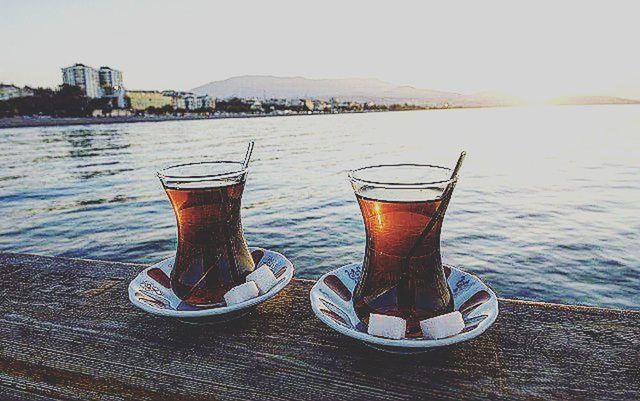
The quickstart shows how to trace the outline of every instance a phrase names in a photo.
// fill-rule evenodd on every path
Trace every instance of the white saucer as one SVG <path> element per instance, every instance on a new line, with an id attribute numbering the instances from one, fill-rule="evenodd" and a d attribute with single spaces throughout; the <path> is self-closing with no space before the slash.
<path id="1" fill-rule="evenodd" d="M 311 289 L 310 298 L 313 311 L 320 320 L 333 329 L 343 334 L 361 341 L 370 346 L 382 350 L 399 353 L 409 353 L 424 352 L 439 347 L 447 346 L 469 340 L 478 336 L 488 329 L 496 319 L 498 314 L 498 301 L 494 292 L 477 277 L 454 267 L 444 266 L 446 276 L 454 298 L 454 309 L 461 312 L 466 326 L 461 333 L 441 339 L 413 338 L 391 339 L 374 336 L 367 333 L 367 327 L 356 315 L 353 305 L 353 291 L 361 276 L 361 264 L 350 264 L 323 275 Z"/>
<path id="2" fill-rule="evenodd" d="M 128 291 L 130 301 L 137 307 L 151 314 L 168 317 L 172 317 L 195 323 L 212 323 L 230 320 L 248 313 L 257 305 L 277 295 L 291 280 L 294 274 L 294 266 L 286 257 L 279 253 L 260 248 L 250 248 L 252 255 L 257 267 L 264 265 L 268 265 L 278 280 L 276 285 L 266 293 L 250 300 L 229 306 L 210 308 L 203 308 L 187 304 L 175 295 L 170 287 L 170 281 L 171 271 L 173 267 L 174 257 L 168 258 L 140 272 L 129 284 Z"/>

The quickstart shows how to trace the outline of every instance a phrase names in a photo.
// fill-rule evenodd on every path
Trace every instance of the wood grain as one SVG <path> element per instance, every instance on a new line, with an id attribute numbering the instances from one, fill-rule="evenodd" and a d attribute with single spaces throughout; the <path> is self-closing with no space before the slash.
<path id="1" fill-rule="evenodd" d="M 501 300 L 500 315 L 493 328 L 475 340 L 456 347 L 420 355 L 398 356 L 372 350 L 327 328 L 314 317 L 307 298 L 312 281 L 296 280 L 276 298 L 262 305 L 248 317 L 223 326 L 197 326 L 148 315 L 129 304 L 126 290 L 128 283 L 144 266 L 138 265 L 0 253 L 0 400 L 298 400 L 517 399 L 555 399 L 640 400 L 640 312 Z"/>

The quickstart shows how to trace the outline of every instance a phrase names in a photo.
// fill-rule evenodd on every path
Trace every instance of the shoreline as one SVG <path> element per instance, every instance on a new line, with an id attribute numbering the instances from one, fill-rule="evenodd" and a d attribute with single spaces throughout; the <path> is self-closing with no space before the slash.
<path id="1" fill-rule="evenodd" d="M 85 125 L 97 125 L 152 122 L 183 121 L 250 118 L 310 116 L 352 114 L 377 113 L 435 110 L 475 109 L 486 108 L 510 108 L 523 106 L 505 105 L 494 105 L 490 106 L 473 106 L 438 108 L 419 108 L 395 110 L 357 110 L 337 113 L 329 112 L 294 113 L 283 114 L 263 113 L 248 114 L 244 113 L 229 113 L 214 115 L 185 115 L 181 116 L 167 115 L 155 116 L 151 115 L 147 116 L 91 117 L 31 117 L 27 116 L 0 118 L 0 130 L 14 128 L 43 127 Z M 566 105 L 550 105 L 553 106 L 595 106 L 616 105 L 618 104 L 600 104 Z"/>
<path id="2" fill-rule="evenodd" d="M 223 119 L 246 118 L 281 117 L 308 116 L 343 114 L 357 114 L 368 113 L 391 112 L 386 110 L 369 110 L 367 111 L 355 111 L 344 113 L 308 113 L 274 114 L 263 113 L 249 114 L 199 115 L 173 116 L 138 116 L 116 117 L 20 117 L 0 118 L 0 129 L 35 127 L 67 126 L 80 125 L 92 125 L 133 123 L 156 122 L 179 121 L 208 120 Z"/>
<path id="3" fill-rule="evenodd" d="M 468 109 L 506 107 L 514 107 L 512 106 L 475 106 L 455 107 L 443 108 L 436 107 L 428 108 L 413 108 L 397 110 L 358 110 L 334 113 L 330 112 L 291 113 L 285 114 L 261 113 L 250 114 L 244 113 L 229 113 L 214 115 L 192 115 L 176 116 L 172 115 L 152 116 L 100 117 L 51 117 L 47 116 L 39 117 L 32 117 L 24 116 L 16 117 L 0 118 L 0 129 L 35 127 L 68 126 L 81 125 L 117 124 L 130 123 L 159 122 L 226 119 L 245 118 L 282 117 L 311 116 L 374 113 L 399 112 L 414 111 L 437 110 Z"/>

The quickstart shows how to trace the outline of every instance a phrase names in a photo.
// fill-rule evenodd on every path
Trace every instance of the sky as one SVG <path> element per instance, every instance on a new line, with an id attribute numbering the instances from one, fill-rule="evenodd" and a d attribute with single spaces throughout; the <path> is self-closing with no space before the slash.
<path id="1" fill-rule="evenodd" d="M 247 1 L 225 2 L 203 1 L 18 1 L 0 0 L 0 82 L 37 86 L 55 86 L 61 83 L 60 68 L 78 62 L 98 67 L 106 65 L 122 70 L 127 89 L 190 89 L 209 82 L 246 74 L 324 78 L 373 77 L 397 84 L 463 93 L 498 91 L 533 99 L 576 94 L 598 94 L 640 98 L 640 3 L 616 1 L 471 1 L 369 2 L 359 1 Z"/>

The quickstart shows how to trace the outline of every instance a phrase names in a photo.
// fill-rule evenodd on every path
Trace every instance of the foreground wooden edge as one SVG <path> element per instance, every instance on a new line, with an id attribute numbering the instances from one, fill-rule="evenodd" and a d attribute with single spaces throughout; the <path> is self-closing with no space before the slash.
<path id="1" fill-rule="evenodd" d="M 571 311 L 597 312 L 600 313 L 622 313 L 635 316 L 640 314 L 640 310 L 636 310 L 595 306 L 590 305 L 570 304 L 557 303 L 533 300 L 523 300 L 511 298 L 505 298 L 499 297 L 499 302 L 504 302 L 516 304 L 532 306 L 542 308 L 553 308 Z M 127 266 L 139 269 L 148 267 L 151 264 L 136 263 L 95 259 L 71 257 L 63 257 L 37 254 L 33 253 L 0 252 L 0 257 L 10 256 L 11 257 L 33 257 L 49 259 L 67 260 L 71 260 L 91 263 L 93 262 Z M 318 281 L 314 279 L 294 277 L 292 282 L 300 282 L 308 285 L 312 285 Z"/>

